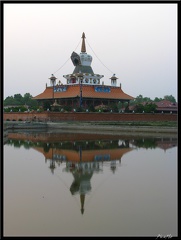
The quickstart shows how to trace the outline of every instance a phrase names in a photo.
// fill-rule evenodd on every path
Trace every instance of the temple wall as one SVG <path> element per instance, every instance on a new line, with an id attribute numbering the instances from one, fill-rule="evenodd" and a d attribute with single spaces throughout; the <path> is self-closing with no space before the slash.
<path id="1" fill-rule="evenodd" d="M 22 113 L 16 112 L 18 113 L 14 113 L 10 112 L 12 113 L 3 113 L 3 120 L 6 121 L 8 120 L 13 121 L 39 121 L 43 122 L 50 121 L 56 122 L 67 121 L 89 121 L 87 122 L 94 121 L 177 121 L 177 114 L 169 114 L 165 113 L 163 114 L 159 113 L 155 114 L 145 113 L 144 114 L 140 113 L 92 113 L 83 113 L 79 112 L 75 113 L 70 113 L 48 112 L 38 112 Z"/>

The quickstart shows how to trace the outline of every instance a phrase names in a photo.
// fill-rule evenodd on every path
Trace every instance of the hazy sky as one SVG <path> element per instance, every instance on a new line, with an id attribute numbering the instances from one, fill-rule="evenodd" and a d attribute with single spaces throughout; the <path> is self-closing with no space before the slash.
<path id="1" fill-rule="evenodd" d="M 136 98 L 139 94 L 152 99 L 158 97 L 162 98 L 166 95 L 172 95 L 177 99 L 177 8 L 177 4 L 164 3 L 159 4 L 155 3 L 125 4 L 119 3 L 115 4 L 109 3 L 98 4 L 94 3 L 90 4 L 86 3 L 76 4 L 70 3 L 64 4 L 60 3 L 52 4 L 21 3 L 19 4 L 4 4 L 4 99 L 9 96 L 13 96 L 18 93 L 22 94 L 29 93 L 33 96 L 40 94 L 45 90 L 46 83 L 50 84 L 49 76 L 53 73 L 62 83 L 66 83 L 66 79 L 62 76 L 73 72 L 74 68 L 70 58 L 73 51 L 81 53 L 81 37 L 83 32 L 85 32 L 87 53 L 93 57 L 92 66 L 94 73 L 104 75 L 103 80 L 105 85 L 109 85 L 111 76 L 115 73 L 118 78 L 117 86 L 122 85 L 122 91 Z"/>

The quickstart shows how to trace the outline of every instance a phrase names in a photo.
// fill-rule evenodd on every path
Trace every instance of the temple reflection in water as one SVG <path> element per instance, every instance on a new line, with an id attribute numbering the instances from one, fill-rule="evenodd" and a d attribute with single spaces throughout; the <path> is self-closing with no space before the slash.
<path id="1" fill-rule="evenodd" d="M 64 172 L 71 173 L 73 177 L 73 181 L 69 189 L 72 195 L 80 195 L 81 212 L 83 215 L 86 194 L 91 193 L 91 179 L 94 173 L 95 174 L 103 172 L 104 165 L 109 168 L 113 175 L 121 164 L 121 160 L 124 155 L 137 148 L 160 148 L 165 151 L 170 148 L 177 146 L 177 138 L 135 138 L 127 136 L 120 136 L 88 134 L 72 134 L 40 132 L 24 132 L 20 133 L 13 132 L 8 135 L 8 143 L 17 147 L 23 146 L 26 148 L 32 148 L 44 155 L 45 159 L 45 163 L 49 163 L 49 167 L 53 175 L 59 166 L 63 163 L 65 166 L 63 169 Z"/>

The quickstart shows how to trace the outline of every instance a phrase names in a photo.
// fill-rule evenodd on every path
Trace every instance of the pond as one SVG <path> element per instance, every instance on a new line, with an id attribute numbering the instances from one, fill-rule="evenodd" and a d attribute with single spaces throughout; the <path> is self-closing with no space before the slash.
<path id="1" fill-rule="evenodd" d="M 101 134 L 66 133 L 45 131 L 10 132 L 8 136 L 8 140 L 4 146 L 3 165 L 4 169 L 3 182 L 3 233 L 4 237 L 17 236 L 56 236 L 60 237 L 67 236 L 150 236 L 156 237 L 177 236 L 177 213 L 178 209 L 177 194 L 178 187 L 177 182 L 177 137 L 142 137 Z"/>

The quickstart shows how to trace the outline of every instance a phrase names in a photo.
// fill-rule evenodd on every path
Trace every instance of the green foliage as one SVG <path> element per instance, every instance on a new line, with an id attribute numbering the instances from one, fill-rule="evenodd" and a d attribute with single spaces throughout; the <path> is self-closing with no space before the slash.
<path id="1" fill-rule="evenodd" d="M 14 94 L 14 100 L 16 101 L 16 105 L 23 105 L 24 103 L 23 102 L 23 98 L 21 94 Z"/>
<path id="2" fill-rule="evenodd" d="M 156 102 L 159 102 L 163 100 L 162 98 L 154 97 L 156 98 L 152 101 Z"/>
<path id="3" fill-rule="evenodd" d="M 23 103 L 26 105 L 33 107 L 37 107 L 38 105 L 38 104 L 37 100 L 32 99 L 32 95 L 29 94 L 31 93 L 25 93 L 23 99 Z"/>
<path id="4" fill-rule="evenodd" d="M 129 110 L 129 106 L 127 104 L 124 111 L 126 112 L 124 113 L 128 113 L 132 111 Z"/>
<path id="5" fill-rule="evenodd" d="M 14 112 L 18 112 L 20 108 L 21 113 L 22 112 L 26 111 L 27 109 L 25 105 L 29 106 L 30 111 L 31 110 L 35 110 L 40 109 L 40 101 L 34 100 L 32 99 L 32 95 L 29 93 L 25 93 L 23 97 L 21 94 L 14 94 L 14 96 L 9 96 L 3 101 L 3 105 L 6 106 L 10 105 L 12 107 L 8 109 L 4 109 L 4 112 L 10 112 L 12 108 L 13 113 Z M 135 110 L 134 111 L 138 113 L 142 113 L 144 111 L 145 113 L 154 112 L 156 108 L 156 105 L 151 102 L 155 101 L 153 102 L 158 102 L 163 100 L 165 99 L 175 104 L 176 100 L 172 95 L 165 95 L 164 98 L 160 98 L 156 97 L 154 98 L 156 99 L 152 100 L 148 97 L 144 97 L 140 93 L 135 99 L 130 101 L 129 105 L 131 106 L 135 106 Z M 117 104 L 112 104 L 108 107 L 105 109 L 101 109 L 95 110 L 94 106 L 92 105 L 88 106 L 88 111 L 91 112 L 96 112 L 94 111 L 100 112 L 104 112 L 108 111 L 109 112 L 111 108 L 113 113 L 114 112 L 119 112 L 122 107 L 126 108 L 125 109 L 125 112 L 129 113 L 130 111 L 127 103 L 124 103 L 120 102 Z M 51 110 L 51 101 L 49 100 L 43 100 L 42 103 L 43 106 L 41 110 L 38 111 L 47 111 L 47 109 Z M 72 106 L 64 106 L 63 109 L 68 112 L 72 111 L 73 110 Z M 85 112 L 85 109 L 77 107 L 76 112 Z M 59 108 L 54 108 L 53 111 L 57 111 L 59 112 L 62 110 Z M 142 104 L 146 102 L 146 106 Z"/>
<path id="6" fill-rule="evenodd" d="M 51 145 L 47 145 L 46 143 L 43 143 L 43 149 L 45 153 L 49 152 Z"/>
<path id="7" fill-rule="evenodd" d="M 113 113 L 114 112 L 119 112 L 118 107 L 118 105 L 114 103 L 109 106 Z M 108 110 L 110 111 L 109 108 Z"/>
<path id="8" fill-rule="evenodd" d="M 147 113 L 155 112 L 157 107 L 157 105 L 153 103 L 148 103 L 146 104 L 145 104 L 144 108 L 144 112 Z"/>
<path id="9" fill-rule="evenodd" d="M 95 112 L 95 109 L 93 105 L 90 105 L 88 109 L 90 113 L 91 112 Z"/>
<path id="10" fill-rule="evenodd" d="M 153 99 L 152 101 L 151 99 L 147 97 L 143 97 L 141 94 L 138 96 L 133 100 L 131 100 L 129 105 L 131 106 L 135 106 L 135 112 L 140 113 L 144 111 L 146 113 L 155 112 L 157 107 L 156 104 L 152 103 L 153 102 L 159 102 L 164 100 L 164 99 L 169 101 L 173 103 L 177 102 L 176 101 L 175 98 L 171 95 L 167 95 L 163 97 L 165 98 L 161 98 L 155 97 L 154 101 Z M 143 103 L 146 103 L 144 106 Z M 124 110 L 127 111 L 127 110 L 128 109 Z"/>
<path id="11" fill-rule="evenodd" d="M 82 107 L 77 107 L 76 110 L 76 112 L 85 112 L 85 109 Z"/>
<path id="12" fill-rule="evenodd" d="M 151 113 L 156 111 L 156 106 L 157 108 L 156 104 L 152 103 L 146 103 L 145 105 L 141 104 L 137 104 L 135 107 L 134 111 L 137 113 L 143 113 L 143 112 L 147 113 Z"/>
<path id="13" fill-rule="evenodd" d="M 23 106 L 17 106 L 19 107 L 14 107 L 6 108 L 5 107 L 4 112 L 12 112 L 10 111 L 15 112 L 23 112 L 27 110 L 27 108 Z"/>
<path id="14" fill-rule="evenodd" d="M 62 109 L 58 106 L 54 106 L 52 109 L 53 112 L 60 112 L 61 110 Z M 47 110 L 47 109 L 46 108 L 46 110 Z"/>
<path id="15" fill-rule="evenodd" d="M 134 100 L 130 100 L 129 105 L 131 106 L 135 105 L 135 98 Z M 124 102 L 123 107 L 126 107 L 127 104 L 126 105 Z"/>
<path id="16" fill-rule="evenodd" d="M 22 106 L 27 105 L 31 107 L 36 107 L 38 106 L 38 102 L 35 100 L 33 100 L 31 95 L 29 94 L 31 93 L 25 93 L 23 97 L 21 94 L 14 94 L 14 97 L 12 96 L 6 98 L 3 102 L 4 106 L 13 105 L 11 106 L 19 105 L 17 106 Z"/>
<path id="17" fill-rule="evenodd" d="M 166 95 L 165 94 L 164 99 L 169 101 L 173 103 L 177 102 L 176 101 L 175 98 L 171 95 Z"/>
<path id="18" fill-rule="evenodd" d="M 64 110 L 68 112 L 72 111 L 72 106 L 70 105 L 66 105 L 65 107 L 64 105 Z"/>
<path id="19" fill-rule="evenodd" d="M 156 98 L 152 100 L 148 97 L 144 97 L 140 94 L 141 95 L 138 95 L 135 99 L 130 101 L 130 105 L 141 104 L 139 103 L 148 102 L 152 102 L 150 101 L 158 102 L 164 100 L 164 99 L 174 103 L 176 102 L 176 99 L 171 95 L 165 95 L 164 98 L 162 98 L 154 97 Z"/>
<path id="20" fill-rule="evenodd" d="M 152 100 L 148 97 L 144 97 L 143 100 L 143 102 L 151 102 Z"/>
<path id="21" fill-rule="evenodd" d="M 8 96 L 4 101 L 4 106 L 11 105 L 15 105 L 15 101 L 13 97 L 14 96 Z"/>
<path id="22" fill-rule="evenodd" d="M 140 148 L 144 148 L 148 149 L 149 148 L 153 149 L 157 147 L 157 143 L 155 139 L 143 139 L 145 140 L 141 139 L 135 139 L 134 143 L 135 145 L 136 146 Z"/>
<path id="23" fill-rule="evenodd" d="M 122 107 L 122 103 L 119 101 L 117 105 L 118 109 L 118 111 L 120 111 Z M 124 105 L 124 104 L 123 103 L 123 105 Z"/>
<path id="24" fill-rule="evenodd" d="M 142 113 L 144 110 L 144 106 L 141 104 L 137 104 L 135 107 L 134 111 L 137 113 Z"/>
<path id="25" fill-rule="evenodd" d="M 144 102 L 151 102 L 152 100 L 148 97 L 144 97 L 141 95 L 138 96 L 133 100 L 130 101 L 130 106 L 137 105 L 138 105 Z"/>
<path id="26" fill-rule="evenodd" d="M 51 105 L 50 101 L 46 100 L 43 102 L 43 109 L 46 111 L 48 108 L 50 110 L 51 109 Z"/>
<path id="27" fill-rule="evenodd" d="M 136 97 L 135 101 L 137 102 L 135 103 L 139 103 L 143 102 L 143 97 L 140 93 L 140 95 Z"/>

